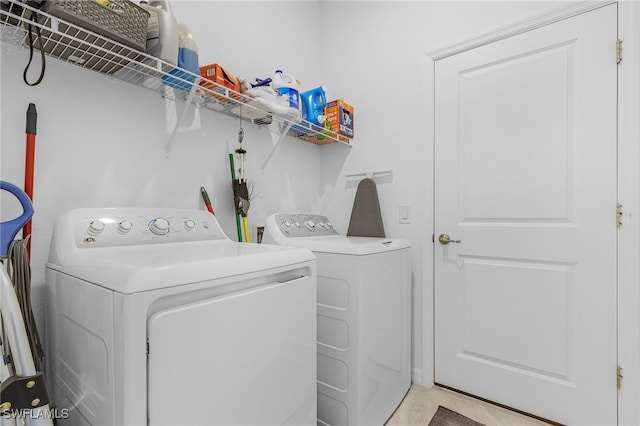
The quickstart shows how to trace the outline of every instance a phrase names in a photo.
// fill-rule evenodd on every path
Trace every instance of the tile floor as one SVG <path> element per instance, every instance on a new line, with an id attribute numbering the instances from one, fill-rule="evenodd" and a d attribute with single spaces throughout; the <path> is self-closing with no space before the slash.
<path id="1" fill-rule="evenodd" d="M 455 411 L 467 417 L 489 426 L 548 426 L 548 424 L 540 421 L 476 399 L 450 390 L 438 387 L 428 388 L 413 384 L 400 406 L 389 420 L 385 426 L 412 426 L 427 425 L 440 405 Z"/>

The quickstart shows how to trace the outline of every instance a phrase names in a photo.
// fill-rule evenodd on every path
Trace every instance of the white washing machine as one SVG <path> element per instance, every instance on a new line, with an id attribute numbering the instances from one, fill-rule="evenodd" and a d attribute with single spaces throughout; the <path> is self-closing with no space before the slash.
<path id="1" fill-rule="evenodd" d="M 48 381 L 56 409 L 69 409 L 68 420 L 60 419 L 59 425 L 316 425 L 316 259 L 310 250 L 233 242 L 226 237 L 214 216 L 199 210 L 125 208 L 121 209 L 77 209 L 63 215 L 55 222 L 46 277 L 48 289 Z"/>
<path id="2" fill-rule="evenodd" d="M 318 258 L 317 282 L 318 394 L 318 425 L 384 425 L 405 396 L 411 383 L 411 286 L 409 253 L 410 245 L 405 239 L 350 237 L 339 234 L 325 216 L 306 214 L 277 214 L 267 217 L 263 242 L 288 246 L 310 248 Z"/>

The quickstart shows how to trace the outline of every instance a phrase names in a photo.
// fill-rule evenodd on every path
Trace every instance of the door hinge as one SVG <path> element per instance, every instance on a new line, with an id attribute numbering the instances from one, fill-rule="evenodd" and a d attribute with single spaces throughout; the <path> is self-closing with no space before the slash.
<path id="1" fill-rule="evenodd" d="M 618 365 L 617 368 L 617 381 L 616 379 L 617 385 L 617 389 L 620 390 L 621 390 L 622 386 L 623 375 L 622 374 L 623 369 L 622 367 Z"/>
<path id="2" fill-rule="evenodd" d="M 616 43 L 616 63 L 619 64 L 622 60 L 623 59 L 622 54 L 623 48 L 621 39 L 618 39 Z"/>
<path id="3" fill-rule="evenodd" d="M 617 202 L 616 209 L 616 224 L 617 228 L 621 228 L 622 226 L 622 221 L 623 215 L 622 208 L 622 204 L 618 203 Z"/>

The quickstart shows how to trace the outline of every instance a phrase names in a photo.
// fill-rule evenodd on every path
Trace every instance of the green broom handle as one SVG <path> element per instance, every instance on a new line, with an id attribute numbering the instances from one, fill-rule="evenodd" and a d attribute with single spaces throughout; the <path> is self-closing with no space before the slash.
<path id="1" fill-rule="evenodd" d="M 234 203 L 234 207 L 236 218 L 237 231 L 238 237 L 238 241 L 241 242 L 243 241 L 242 236 L 242 230 L 240 218 L 240 215 L 238 211 L 237 206 L 235 206 L 235 201 Z M 236 180 L 235 173 L 235 167 L 234 162 L 233 153 L 230 153 L 229 156 L 230 167 L 232 182 Z"/>

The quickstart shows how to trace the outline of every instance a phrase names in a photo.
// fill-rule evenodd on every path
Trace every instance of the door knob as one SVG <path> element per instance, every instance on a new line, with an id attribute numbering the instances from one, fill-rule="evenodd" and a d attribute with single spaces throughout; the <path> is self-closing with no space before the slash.
<path id="1" fill-rule="evenodd" d="M 441 234 L 438 239 L 438 240 L 441 244 L 446 245 L 450 243 L 461 243 L 461 241 L 459 240 L 455 240 L 451 239 L 449 235 L 445 234 Z"/>

